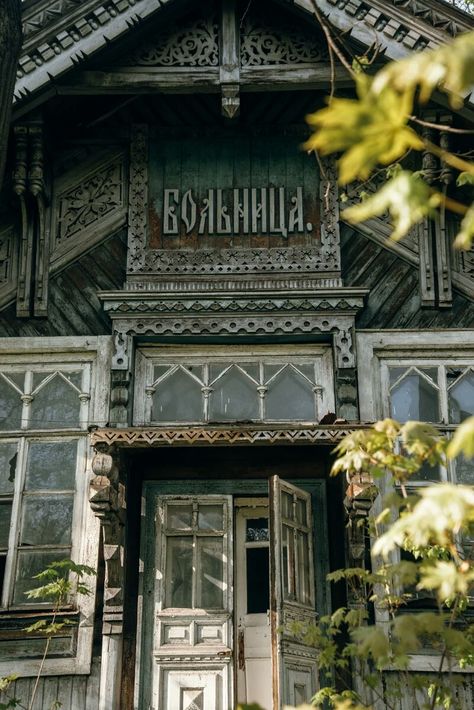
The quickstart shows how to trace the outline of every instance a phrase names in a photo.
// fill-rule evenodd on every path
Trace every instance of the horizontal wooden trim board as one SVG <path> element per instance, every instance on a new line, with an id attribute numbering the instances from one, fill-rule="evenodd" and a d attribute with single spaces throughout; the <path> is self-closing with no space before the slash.
<path id="1" fill-rule="evenodd" d="M 176 445 L 219 445 L 217 446 L 259 444 L 263 445 L 280 444 L 335 444 L 355 429 L 361 429 L 368 428 L 368 424 L 346 424 L 336 424 L 328 426 L 318 425 L 295 426 L 291 428 L 275 427 L 201 427 L 191 427 L 187 426 L 171 428 L 160 427 L 146 428 L 142 427 L 122 428 L 98 428 L 91 431 L 91 442 L 94 447 L 101 444 L 115 445 L 121 447 L 142 447 Z"/>

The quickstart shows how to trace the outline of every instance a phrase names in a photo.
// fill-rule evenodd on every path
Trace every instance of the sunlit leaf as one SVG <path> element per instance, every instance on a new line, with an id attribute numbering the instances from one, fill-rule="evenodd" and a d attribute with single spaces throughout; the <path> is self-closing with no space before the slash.
<path id="1" fill-rule="evenodd" d="M 391 237 L 396 240 L 406 235 L 413 225 L 421 221 L 424 217 L 434 214 L 434 210 L 440 203 L 441 197 L 438 193 L 433 193 L 421 177 L 409 171 L 401 171 L 393 178 L 384 184 L 382 188 L 362 203 L 349 207 L 342 212 L 342 217 L 352 223 L 357 224 L 371 218 L 380 216 L 387 212 L 390 214 L 394 230 Z"/>
<path id="2" fill-rule="evenodd" d="M 314 132 L 303 146 L 308 151 L 315 150 L 322 154 L 345 151 L 339 162 L 339 183 L 346 184 L 358 178 L 366 179 L 377 164 L 388 165 L 403 156 L 408 149 L 423 150 L 423 143 L 415 131 L 407 125 L 408 118 L 412 111 L 412 96 L 407 93 L 402 97 L 388 86 L 379 94 L 371 94 L 367 75 L 359 75 L 356 82 L 359 99 L 332 98 L 326 108 L 307 116 L 307 121 Z"/>
<path id="3" fill-rule="evenodd" d="M 383 93 L 388 86 L 402 93 L 419 89 L 421 102 L 426 102 L 437 87 L 448 94 L 453 107 L 460 107 L 462 103 L 462 95 L 471 87 L 474 75 L 474 32 L 469 32 L 459 36 L 450 44 L 441 46 L 435 50 L 416 53 L 403 60 L 390 63 L 375 76 L 371 89 L 373 93 Z"/>
<path id="4" fill-rule="evenodd" d="M 469 250 L 474 242 L 474 204 L 472 204 L 467 211 L 461 223 L 460 230 L 457 235 L 454 243 L 455 247 L 464 250 Z"/>
<path id="5" fill-rule="evenodd" d="M 447 452 L 448 458 L 454 458 L 462 453 L 467 458 L 474 458 L 474 416 L 471 416 L 463 422 L 461 424 L 456 430 L 452 439 L 448 445 Z"/>

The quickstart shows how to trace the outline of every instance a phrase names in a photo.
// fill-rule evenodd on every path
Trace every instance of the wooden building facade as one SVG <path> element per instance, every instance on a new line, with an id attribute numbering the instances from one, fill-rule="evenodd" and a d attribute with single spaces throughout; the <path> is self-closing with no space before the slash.
<path id="1" fill-rule="evenodd" d="M 329 479 L 332 448 L 347 431 L 384 416 L 432 421 L 448 431 L 474 410 L 474 253 L 452 251 L 456 224 L 445 217 L 424 223 L 399 244 L 388 243 L 389 222 L 375 218 L 356 230 L 340 220 L 335 161 L 302 153 L 306 113 L 322 105 L 333 75 L 324 35 L 314 16 L 315 4 L 355 55 L 378 42 L 381 62 L 443 42 L 473 27 L 471 17 L 439 0 L 257 0 L 83 0 L 25 0 L 24 46 L 18 69 L 7 172 L 0 203 L 0 556 L 1 566 L 0 675 L 16 672 L 15 696 L 29 695 L 44 649 L 43 637 L 24 633 L 32 619 L 50 619 L 50 605 L 24 597 L 34 575 L 48 563 L 68 557 L 97 569 L 89 596 L 76 596 L 61 614 L 73 622 L 52 638 L 33 708 L 47 708 L 57 699 L 65 710 L 231 710 L 237 701 L 258 701 L 268 710 L 309 700 L 321 681 L 313 651 L 280 631 L 290 621 L 310 622 L 345 600 L 330 591 L 325 574 L 367 555 L 363 545 L 346 527 L 345 482 Z M 470 103 L 454 115 L 440 100 L 427 108 L 429 120 L 464 127 L 473 119 Z M 455 189 L 455 174 L 425 155 L 422 168 L 448 192 Z M 465 462 L 456 469 L 428 472 L 419 486 L 434 478 L 473 483 L 472 469 Z M 458 690 L 460 707 L 471 707 L 474 695 L 472 676 L 466 673 Z M 428 652 L 412 658 L 413 668 L 431 673 L 440 659 Z M 351 79 L 337 66 L 334 77 L 338 90 L 352 92 Z M 445 147 L 454 135 L 438 130 L 433 137 Z M 399 708 L 413 707 L 406 696 Z"/>

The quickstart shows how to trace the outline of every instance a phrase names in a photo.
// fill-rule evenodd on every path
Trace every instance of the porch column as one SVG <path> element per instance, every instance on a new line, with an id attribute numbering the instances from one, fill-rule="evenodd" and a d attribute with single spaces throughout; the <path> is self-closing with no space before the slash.
<path id="1" fill-rule="evenodd" d="M 103 613 L 101 670 L 99 700 L 99 710 L 119 710 L 122 668 L 123 628 L 124 555 L 125 489 L 119 478 L 119 468 L 117 462 L 117 452 L 111 447 L 98 444 L 92 463 L 94 477 L 91 482 L 90 495 L 90 503 L 94 512 L 100 520 L 105 570 Z"/>

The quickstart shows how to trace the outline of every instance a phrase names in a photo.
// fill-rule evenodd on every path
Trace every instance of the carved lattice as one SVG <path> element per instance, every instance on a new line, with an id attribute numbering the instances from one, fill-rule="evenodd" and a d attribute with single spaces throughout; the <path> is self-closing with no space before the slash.
<path id="1" fill-rule="evenodd" d="M 58 225 L 56 237 L 57 243 L 64 242 L 99 220 L 114 212 L 117 208 L 122 207 L 124 202 L 123 189 L 123 166 L 122 161 L 118 161 L 99 169 L 91 175 L 86 178 L 79 184 L 63 192 L 58 199 Z"/>
<path id="2" fill-rule="evenodd" d="M 218 25 L 214 17 L 206 19 L 197 20 L 183 28 L 179 27 L 168 29 L 154 40 L 137 49 L 123 64 L 138 66 L 180 66 L 184 67 L 201 66 L 217 66 L 219 61 Z"/>
<path id="3" fill-rule="evenodd" d="M 263 15 L 257 14 L 247 19 L 243 26 L 241 36 L 241 66 L 272 65 L 319 62 L 328 59 L 327 49 L 323 41 L 312 33 L 306 32 L 297 25 L 288 25 L 287 21 L 280 20 L 272 21 L 271 26 Z"/>

